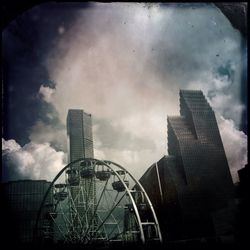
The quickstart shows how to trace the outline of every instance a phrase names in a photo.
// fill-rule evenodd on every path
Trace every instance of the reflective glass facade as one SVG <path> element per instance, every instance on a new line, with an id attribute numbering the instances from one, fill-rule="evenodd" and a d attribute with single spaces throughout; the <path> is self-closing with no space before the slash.
<path id="1" fill-rule="evenodd" d="M 68 111 L 67 122 L 68 148 L 68 161 L 69 163 L 80 158 L 94 158 L 93 142 L 92 127 L 92 121 L 91 114 L 86 114 L 83 110 L 77 109 L 71 109 Z M 91 218 L 94 211 L 94 207 L 96 203 L 96 187 L 95 182 L 90 178 L 81 179 L 80 182 L 80 186 L 71 186 L 72 199 L 74 200 L 76 199 L 75 205 L 78 212 L 80 214 L 83 216 L 87 213 L 88 218 Z M 81 196 L 79 195 L 83 190 L 88 190 L 88 197 L 85 197 L 92 206 L 88 211 L 85 211 L 85 201 L 81 200 Z M 79 222 L 76 217 L 74 223 L 75 227 L 80 231 L 82 230 L 81 226 Z M 80 162 L 73 165 L 73 168 L 81 169 Z M 73 210 L 73 203 L 71 203 L 72 208 Z"/>
<path id="2" fill-rule="evenodd" d="M 175 117 L 168 117 L 168 154 L 176 156 L 176 167 L 183 181 L 183 185 L 177 185 L 180 205 L 182 212 L 184 237 L 194 236 L 213 235 L 214 231 L 212 223 L 212 212 L 228 206 L 228 202 L 233 196 L 233 184 L 227 160 L 218 127 L 214 112 L 201 91 L 185 90 L 180 90 L 180 112 L 181 116 Z"/>
<path id="3" fill-rule="evenodd" d="M 180 116 L 169 116 L 167 120 L 168 126 L 168 156 L 163 157 L 157 164 L 158 168 L 163 196 L 162 207 L 159 206 L 160 197 L 153 194 L 159 192 L 158 185 L 153 183 L 160 181 L 155 177 L 155 167 L 150 167 L 140 180 L 152 199 L 154 205 L 158 207 L 159 217 L 161 217 L 166 235 L 169 239 L 180 239 L 202 237 L 206 236 L 210 237 L 215 235 L 214 215 L 216 211 L 225 211 L 232 200 L 234 195 L 234 188 L 227 160 L 218 127 L 214 112 L 201 91 L 185 90 L 180 90 Z"/>
<path id="4" fill-rule="evenodd" d="M 82 110 L 75 109 L 71 109 L 68 111 L 67 122 L 67 131 L 69 147 L 68 150 L 69 153 L 68 162 L 71 162 L 77 159 L 85 157 L 86 158 L 93 158 L 94 156 L 93 147 L 92 124 L 91 114 L 87 114 Z"/>

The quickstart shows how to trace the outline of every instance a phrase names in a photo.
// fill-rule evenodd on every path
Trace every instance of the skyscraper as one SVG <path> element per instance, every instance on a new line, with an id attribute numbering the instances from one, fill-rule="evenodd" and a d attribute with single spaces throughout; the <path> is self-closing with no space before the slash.
<path id="1" fill-rule="evenodd" d="M 71 170 L 75 172 L 79 179 L 79 185 L 71 185 L 71 196 L 72 200 L 70 208 L 71 211 L 75 211 L 75 213 L 79 215 L 74 216 L 74 226 L 78 229 L 78 233 L 82 233 L 84 229 L 89 227 L 92 228 L 95 226 L 95 220 L 92 220 L 94 210 L 96 202 L 96 186 L 93 180 L 94 177 L 90 178 L 80 178 L 81 173 L 81 169 L 84 167 L 92 168 L 93 167 L 88 165 L 82 166 L 80 162 L 78 162 L 71 166 Z M 78 159 L 83 158 L 94 158 L 93 146 L 92 125 L 91 114 L 86 114 L 83 110 L 75 109 L 71 109 L 68 111 L 67 122 L 68 148 L 68 161 L 69 163 Z"/>
<path id="2" fill-rule="evenodd" d="M 164 196 L 157 198 L 162 200 L 162 206 L 163 210 L 159 209 L 160 214 L 167 210 L 169 220 L 163 226 L 175 226 L 176 234 L 172 237 L 187 238 L 206 237 L 215 236 L 215 221 L 219 211 L 225 211 L 234 197 L 234 188 L 228 164 L 214 112 L 201 91 L 191 90 L 180 90 L 180 116 L 169 116 L 167 120 L 168 124 L 168 155 L 161 159 L 158 163 L 158 167 L 151 167 L 147 173 L 140 180 L 149 194 L 153 192 L 150 188 L 153 176 L 150 172 L 156 173 L 158 170 L 160 178 L 156 179 L 158 190 Z M 157 197 L 152 193 L 153 201 Z M 175 215 L 178 210 L 180 215 Z M 170 228 L 165 231 L 171 231 Z M 175 216 L 176 220 L 172 220 Z"/>
<path id="3" fill-rule="evenodd" d="M 186 90 L 180 90 L 180 112 L 181 116 L 175 117 L 168 117 L 168 154 L 176 156 L 177 166 L 178 170 L 187 186 L 192 190 L 193 195 L 200 199 L 206 207 L 214 210 L 225 205 L 229 197 L 232 197 L 233 187 L 232 179 L 229 168 L 214 112 L 205 98 L 202 91 Z"/>
<path id="4" fill-rule="evenodd" d="M 71 109 L 68 111 L 67 122 L 68 147 L 68 162 L 71 162 L 80 158 L 93 158 L 94 156 L 93 147 L 92 124 L 91 114 L 86 114 L 83 110 L 75 109 Z"/>

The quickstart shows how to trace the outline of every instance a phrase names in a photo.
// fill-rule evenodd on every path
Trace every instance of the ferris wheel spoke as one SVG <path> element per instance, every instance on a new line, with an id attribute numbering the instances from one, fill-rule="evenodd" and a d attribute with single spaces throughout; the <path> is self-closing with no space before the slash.
<path id="1" fill-rule="evenodd" d="M 87 227 L 90 227 L 92 222 L 91 220 L 91 223 L 89 219 L 88 218 L 88 213 L 93 206 L 94 208 L 94 204 L 93 204 L 90 202 L 88 202 L 88 198 L 90 193 L 91 185 L 93 184 L 91 184 L 88 191 L 88 194 L 86 195 L 86 199 L 84 203 L 86 204 L 84 213 L 82 216 L 81 214 L 82 220 L 85 218 Z M 82 232 L 79 234 L 82 234 L 84 230 L 84 226 L 83 224 L 80 230 Z M 83 196 L 83 200 L 84 198 L 85 196 Z M 89 203 L 89 207 L 88 205 Z"/>
<path id="2" fill-rule="evenodd" d="M 106 199 L 107 205 L 109 205 L 111 210 L 112 206 L 113 207 L 116 202 L 116 201 L 118 198 L 120 192 L 117 192 L 115 196 L 114 201 L 112 196 L 110 193 L 110 191 L 105 192 L 107 193 Z M 113 200 L 112 204 L 111 202 L 109 202 L 111 201 Z M 109 201 L 109 198 L 111 200 Z"/>
<path id="3" fill-rule="evenodd" d="M 59 203 L 60 209 L 62 211 L 62 215 L 65 227 L 67 228 L 67 235 L 70 235 L 70 228 L 67 226 L 70 225 L 72 227 L 73 226 L 68 219 L 64 212 L 64 208 L 63 210 L 61 203 Z"/>
<path id="4" fill-rule="evenodd" d="M 104 194 L 106 188 L 108 183 L 108 180 L 107 180 L 104 186 L 100 196 L 97 204 L 94 211 L 89 223 L 88 228 L 87 228 L 83 237 L 83 239 L 84 241 L 91 227 L 93 219 L 95 218 L 97 210 Z"/>
<path id="5" fill-rule="evenodd" d="M 91 179 L 88 192 L 87 191 L 86 201 L 86 205 L 88 200 L 89 202 L 89 197 L 92 190 L 93 192 L 92 188 L 94 187 L 92 187 L 93 181 L 94 178 L 91 178 Z M 88 181 L 89 181 L 89 180 L 88 179 Z"/>
<path id="6" fill-rule="evenodd" d="M 111 203 L 108 199 L 107 195 L 108 191 L 106 189 L 103 196 L 104 197 L 103 201 L 104 199 L 104 205 L 103 203 L 104 209 L 105 207 L 106 206 L 107 211 L 108 210 L 111 209 L 111 204 L 109 203 Z M 104 206 L 105 203 L 106 205 Z"/>
<path id="7" fill-rule="evenodd" d="M 88 220 L 86 211 L 88 211 L 89 207 L 88 208 L 88 203 L 86 198 L 87 196 L 87 190 L 85 186 L 86 183 L 81 180 L 80 183 L 80 187 L 78 188 L 82 190 L 81 191 L 82 197 L 81 197 L 84 208 L 84 214 L 82 215 L 80 215 L 79 219 L 80 219 L 82 223 L 84 223 L 84 219 L 85 220 L 85 224 L 88 225 Z M 82 224 L 81 228 L 83 228 L 83 224 Z"/>
<path id="8" fill-rule="evenodd" d="M 96 230 L 97 233 L 98 231 L 104 224 L 109 217 L 112 213 L 116 207 L 121 201 L 125 195 L 126 193 L 126 191 L 123 195 L 116 203 L 110 211 L 108 215 L 107 215 L 103 221 L 98 227 Z"/>
<path id="9" fill-rule="evenodd" d="M 124 226 L 123 231 L 122 231 L 118 234 L 111 238 L 111 240 L 114 239 L 123 234 L 124 236 L 126 232 L 129 232 L 135 234 L 135 233 L 138 234 L 140 233 L 138 225 L 138 222 L 136 218 L 135 214 L 132 214 L 130 218 L 128 218 L 129 227 L 125 227 Z"/>
<path id="10" fill-rule="evenodd" d="M 64 233 L 63 232 L 58 224 L 52 216 L 51 217 L 54 223 L 58 229 L 61 235 L 63 236 L 64 240 L 67 240 Z"/>
<path id="11" fill-rule="evenodd" d="M 113 202 L 112 206 L 114 206 L 114 204 L 115 204 L 117 199 L 119 195 L 119 193 L 118 191 Z M 109 192 L 109 194 L 111 198 L 112 199 L 111 195 L 110 194 Z"/>
<path id="12" fill-rule="evenodd" d="M 102 227 L 102 229 L 101 233 L 105 232 L 103 233 L 105 233 L 105 237 L 107 238 L 107 234 L 106 229 L 105 227 Z M 97 212 L 97 216 L 101 223 L 104 221 L 100 218 L 100 217 L 98 213 Z"/>
<path id="13" fill-rule="evenodd" d="M 75 191 L 73 190 L 77 188 L 77 192 L 74 198 L 72 197 L 73 199 L 73 202 L 77 202 L 77 199 L 78 201 L 80 196 L 81 190 L 81 186 L 76 186 L 78 187 L 73 187 L 72 191 Z M 72 194 L 71 192 L 71 197 L 72 195 Z"/>
<path id="14" fill-rule="evenodd" d="M 135 228 L 132 226 L 126 230 L 121 231 L 119 234 L 117 234 L 113 237 L 109 239 L 106 240 L 111 241 L 115 239 L 119 236 L 123 234 L 127 231 L 131 231 L 139 233 L 140 231 L 139 230 L 135 231 L 133 229 Z"/>
<path id="15" fill-rule="evenodd" d="M 90 224 L 90 223 L 87 216 L 89 211 L 91 207 L 91 203 L 84 212 L 84 214 L 80 216 L 83 218 L 86 218 L 86 221 L 89 226 Z"/>
<path id="16" fill-rule="evenodd" d="M 119 232 L 121 231 L 118 223 L 117 224 L 117 220 L 113 214 L 112 212 L 111 216 L 115 222 L 118 227 L 119 228 L 117 228 Z"/>
<path id="17" fill-rule="evenodd" d="M 81 214 L 79 219 L 80 219 L 82 223 L 82 227 L 84 223 L 84 219 L 85 220 L 85 224 L 89 223 L 88 222 L 88 220 L 86 216 L 86 212 L 88 209 L 87 205 L 87 201 L 85 199 L 85 195 L 86 197 L 85 192 L 86 194 L 85 190 L 86 191 L 84 186 L 83 184 L 80 188 L 81 190 L 82 198 L 81 198 L 83 202 L 82 201 L 84 208 L 84 213 L 82 216 Z"/>
<path id="18" fill-rule="evenodd" d="M 118 223 L 116 220 L 116 224 L 117 223 L 113 228 L 112 231 L 107 235 L 107 239 L 109 239 L 109 238 L 115 230 L 116 229 L 118 229 L 118 234 L 119 236 L 122 232 L 120 229 L 119 223 L 120 224 L 121 224 L 123 220 L 123 218 L 121 218 Z"/>
<path id="19" fill-rule="evenodd" d="M 76 217 L 79 222 L 81 227 L 82 227 L 82 225 L 79 213 L 78 212 L 78 211 L 73 198 L 71 192 L 69 196 L 69 197 L 71 200 L 72 207 L 70 207 L 74 210 L 75 214 L 73 216 L 73 222 L 72 220 L 73 224 L 74 224 Z"/>
<path id="20" fill-rule="evenodd" d="M 66 239 L 66 241 L 69 241 L 69 238 L 72 238 L 70 233 L 70 229 L 65 225 L 64 235 Z M 58 213 L 58 215 L 60 215 L 64 216 L 63 213 L 64 215 L 63 211 L 62 213 Z M 57 223 L 57 228 L 60 227 L 58 223 L 58 222 L 55 222 L 55 225 Z M 64 226 L 62 225 L 61 225 L 62 227 Z M 57 220 L 53 220 L 55 221 Z"/>

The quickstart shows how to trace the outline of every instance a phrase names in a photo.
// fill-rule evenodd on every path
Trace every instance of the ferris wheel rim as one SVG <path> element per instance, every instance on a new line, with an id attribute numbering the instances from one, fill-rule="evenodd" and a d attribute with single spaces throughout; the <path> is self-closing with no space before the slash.
<path id="1" fill-rule="evenodd" d="M 145 190 L 139 181 L 136 180 L 131 173 L 122 166 L 114 162 L 110 161 L 104 161 L 110 163 L 111 163 L 121 168 L 126 171 L 139 187 L 143 192 L 143 194 L 144 194 L 149 205 L 153 215 L 154 219 L 156 223 L 157 229 L 159 235 L 159 239 L 161 243 L 162 242 L 162 238 L 161 231 L 160 229 L 158 220 L 152 204 Z"/>
<path id="2" fill-rule="evenodd" d="M 60 176 L 69 168 L 73 165 L 79 162 L 84 161 L 88 161 L 96 163 L 98 163 L 105 166 L 113 171 L 119 180 L 123 185 L 126 191 L 125 194 L 127 193 L 128 194 L 133 206 L 139 227 L 140 231 L 140 236 L 142 243 L 145 243 L 145 239 L 144 232 L 142 226 L 142 222 L 136 205 L 133 197 L 131 194 L 130 190 L 124 181 L 114 168 L 110 165 L 112 164 L 121 169 L 125 171 L 140 189 L 143 193 L 144 194 L 154 218 L 155 224 L 157 228 L 157 232 L 159 237 L 159 241 L 162 242 L 162 238 L 160 230 L 158 221 L 151 202 L 147 194 L 142 186 L 133 176 L 129 171 L 122 166 L 112 161 L 106 160 L 101 160 L 93 158 L 85 158 L 83 157 L 78 159 L 71 162 L 61 169 L 57 175 L 56 175 L 51 183 L 48 188 L 40 205 L 37 217 L 33 234 L 33 239 L 35 242 L 37 235 L 37 230 L 38 222 L 41 216 L 41 212 L 49 193 Z M 97 166 L 96 164 L 95 167 Z"/>

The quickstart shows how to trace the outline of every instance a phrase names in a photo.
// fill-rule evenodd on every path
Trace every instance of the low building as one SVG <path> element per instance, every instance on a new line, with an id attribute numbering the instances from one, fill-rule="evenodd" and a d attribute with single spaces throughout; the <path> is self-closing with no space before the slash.
<path id="1" fill-rule="evenodd" d="M 179 238 L 181 233 L 181 222 L 182 224 L 180 205 L 177 190 L 176 184 L 181 180 L 178 176 L 175 166 L 175 161 L 176 161 L 174 156 L 163 156 L 160 160 L 152 165 L 139 180 L 142 185 L 150 198 L 155 210 L 160 226 L 163 237 L 163 239 L 174 240 Z"/>
<path id="2" fill-rule="evenodd" d="M 13 241 L 23 243 L 28 243 L 32 242 L 33 238 L 33 233 L 39 209 L 44 196 L 49 187 L 50 183 L 45 180 L 20 180 L 16 181 L 11 181 L 3 184 L 3 199 L 5 211 L 5 234 L 13 240 Z"/>
<path id="3" fill-rule="evenodd" d="M 236 236 L 237 242 L 240 246 L 241 247 L 245 246 L 249 244 L 249 232 L 250 231 L 246 230 L 249 226 L 250 216 L 250 168 L 248 164 L 246 166 L 238 171 L 239 178 L 239 182 L 237 184 L 237 201 L 238 199 L 236 218 Z"/>

